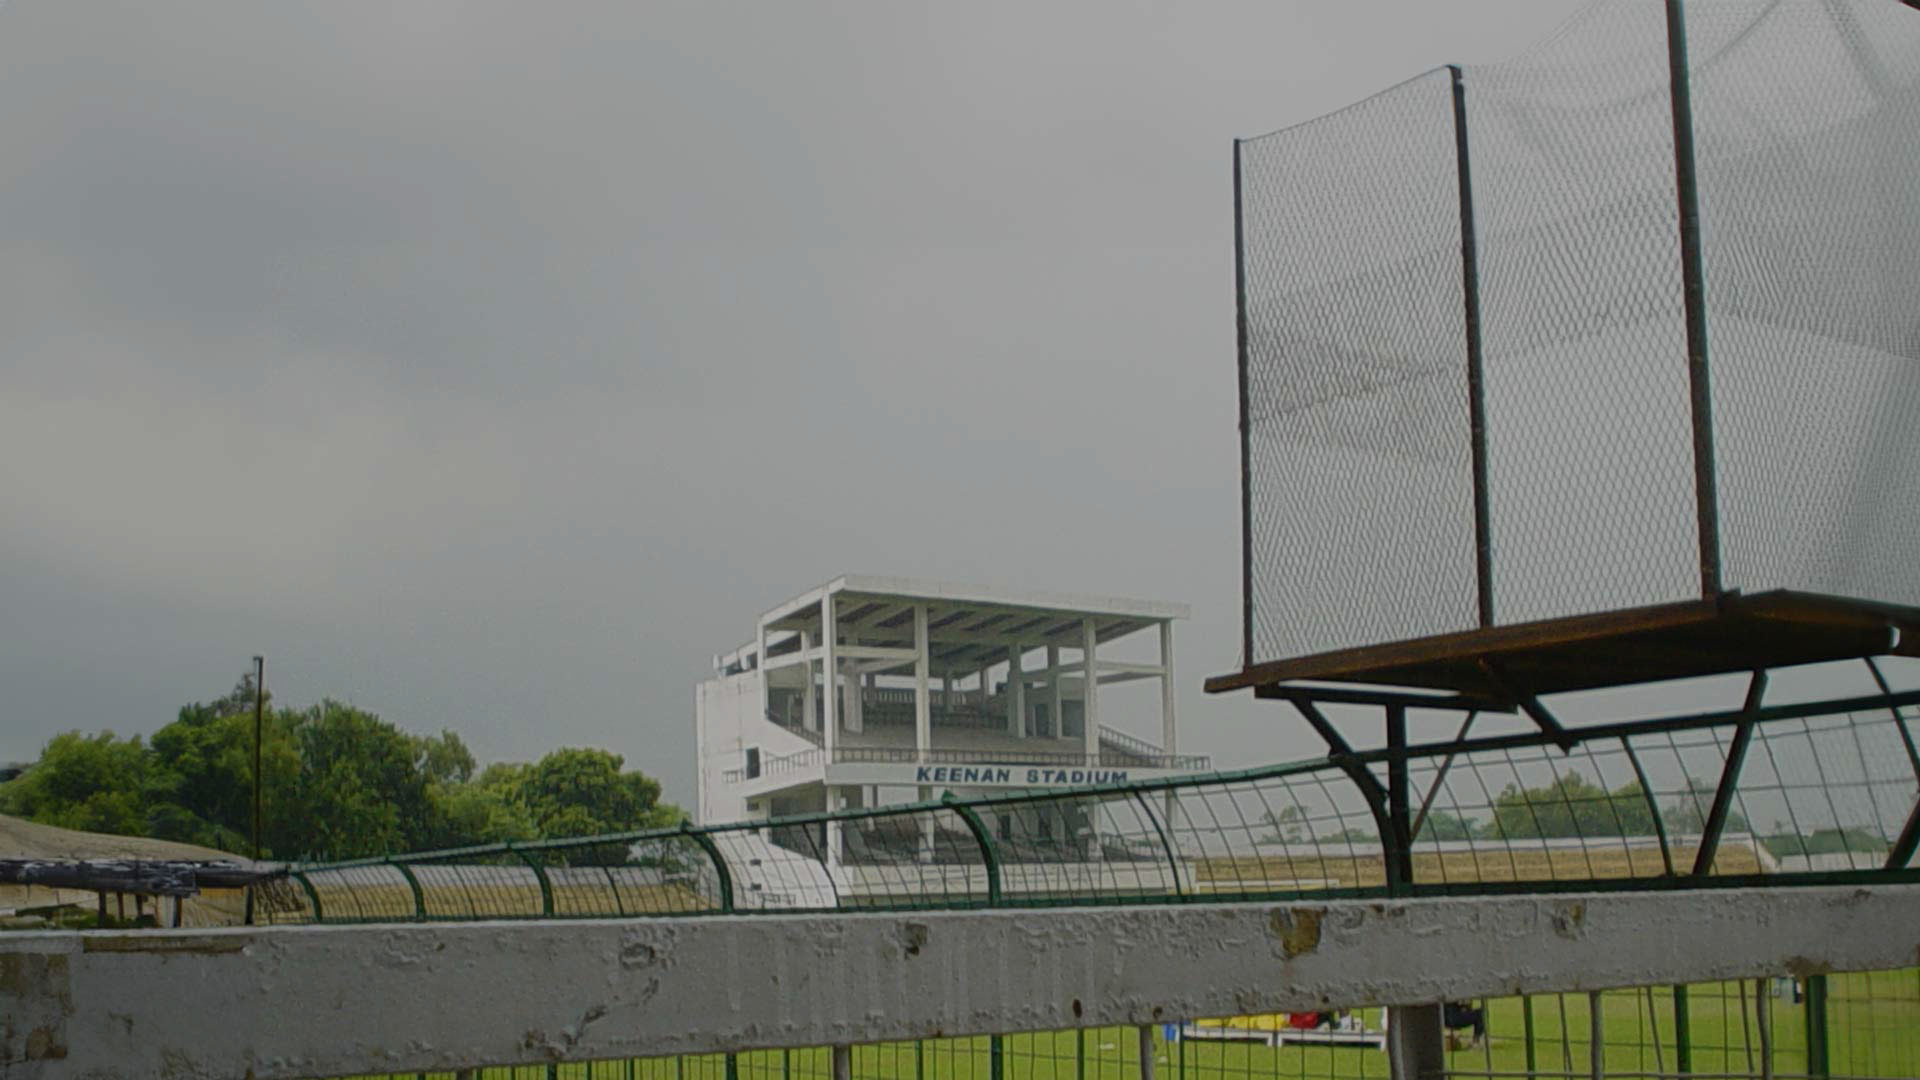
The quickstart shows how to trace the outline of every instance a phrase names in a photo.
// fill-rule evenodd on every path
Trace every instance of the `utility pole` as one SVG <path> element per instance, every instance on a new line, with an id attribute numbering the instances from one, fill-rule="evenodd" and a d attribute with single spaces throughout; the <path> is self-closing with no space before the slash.
<path id="1" fill-rule="evenodd" d="M 251 857 L 257 863 L 261 858 L 262 790 L 262 756 L 264 693 L 264 656 L 255 655 L 254 660 L 255 706 L 252 775 L 252 788 Z M 255 920 L 255 888 L 250 884 L 246 889 L 244 922 L 251 926 Z"/>
<path id="2" fill-rule="evenodd" d="M 251 833 L 252 857 L 257 862 L 261 857 L 262 793 L 262 749 L 264 693 L 264 657 L 256 655 L 253 659 L 255 666 L 255 708 L 252 773 L 253 777 L 252 825 Z"/>

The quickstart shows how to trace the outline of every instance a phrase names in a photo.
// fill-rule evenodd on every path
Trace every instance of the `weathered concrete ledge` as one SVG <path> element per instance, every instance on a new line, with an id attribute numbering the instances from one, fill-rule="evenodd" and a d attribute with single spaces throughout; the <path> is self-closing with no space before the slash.
<path id="1" fill-rule="evenodd" d="M 1780 973 L 1889 968 L 1920 963 L 1920 885 L 1443 899 L 880 914 L 782 915 L 594 921 L 0 935 L 0 1077 L 39 1080 L 86 1077 L 307 1077 L 1046 1029 L 1336 1005 L 1411 1004 L 1517 992 L 1571 991 Z"/>

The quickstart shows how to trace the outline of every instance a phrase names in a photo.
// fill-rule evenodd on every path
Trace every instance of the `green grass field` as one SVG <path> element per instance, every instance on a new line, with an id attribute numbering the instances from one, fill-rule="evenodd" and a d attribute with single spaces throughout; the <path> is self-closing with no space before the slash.
<path id="1" fill-rule="evenodd" d="M 1829 976 L 1829 1075 L 1836 1077 L 1920 1077 L 1920 974 L 1919 970 Z M 1278 1050 L 1246 1043 L 1166 1043 L 1156 1031 L 1154 1055 L 1158 1080 L 1206 1080 L 1387 1078 L 1386 1053 L 1363 1047 L 1289 1046 Z M 1137 1080 L 1138 1032 L 1121 1027 L 1002 1036 L 1000 1080 Z M 1690 1070 L 1703 1075 L 1762 1075 L 1755 986 L 1752 982 L 1701 984 L 1689 987 Z M 1607 991 L 1602 1018 L 1607 1076 L 1679 1072 L 1672 989 Z M 852 1075 L 859 1080 L 993 1080 L 991 1039 L 983 1037 L 855 1046 Z M 724 1054 L 476 1070 L 475 1080 L 621 1080 L 729 1080 Z M 1542 1073 L 1586 1075 L 1589 1065 L 1589 1003 L 1585 994 L 1566 994 L 1531 998 L 1533 1070 Z M 1528 1071 L 1527 1006 L 1517 997 L 1488 1002 L 1488 1042 L 1448 1053 L 1451 1073 L 1523 1074 Z M 1807 1075 L 1807 1013 L 1783 980 L 1763 1000 L 1770 1020 L 1773 1072 L 1779 1078 Z M 735 1057 L 737 1080 L 831 1080 L 829 1051 L 812 1049 L 744 1052 Z"/>

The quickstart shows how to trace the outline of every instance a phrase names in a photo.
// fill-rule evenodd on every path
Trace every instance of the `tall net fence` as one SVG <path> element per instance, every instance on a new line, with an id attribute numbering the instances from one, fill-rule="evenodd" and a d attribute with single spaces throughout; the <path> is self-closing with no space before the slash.
<path id="1" fill-rule="evenodd" d="M 1331 116 L 1238 144 L 1236 165 L 1244 345 L 1249 663 L 1445 632 L 1699 597 L 1707 561 L 1720 563 L 1722 589 L 1789 589 L 1920 606 L 1920 336 L 1920 12 L 1896 0 L 1688 0 L 1674 37 L 1658 0 L 1598 0 L 1545 43 L 1506 63 L 1433 71 Z M 1695 162 L 1703 300 L 1687 300 L 1681 160 Z M 1670 38 L 1686 43 L 1690 118 L 1676 114 Z M 1705 326 L 1705 372 L 1690 366 L 1689 316 Z"/>
<path id="2" fill-rule="evenodd" d="M 1460 257 L 1451 78 L 1442 70 L 1412 80 L 1334 115 L 1240 145 L 1243 269 L 1246 296 L 1249 523 L 1256 573 L 1251 582 L 1256 637 L 1267 651 L 1306 642 L 1350 644 L 1469 627 L 1475 620 L 1474 542 Z"/>
<path id="3" fill-rule="evenodd" d="M 1920 41 L 1920 12 L 1898 3 L 1855 0 L 1750 5 L 1717 0 L 1693 0 L 1688 6 L 1703 224 L 1707 313 L 1712 336 L 1713 416 L 1727 585 L 1740 588 L 1785 587 L 1920 605 L 1920 366 Z"/>

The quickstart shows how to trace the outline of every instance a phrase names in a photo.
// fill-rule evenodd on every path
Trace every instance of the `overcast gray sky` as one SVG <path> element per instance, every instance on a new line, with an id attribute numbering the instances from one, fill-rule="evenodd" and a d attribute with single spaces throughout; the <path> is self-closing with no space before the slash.
<path id="1" fill-rule="evenodd" d="M 1186 601 L 1195 611 L 1180 640 L 1184 740 L 1238 763 L 1311 752 L 1294 724 L 1244 698 L 1204 699 L 1200 678 L 1236 666 L 1239 593 L 1229 140 L 1307 119 L 1442 62 L 1496 60 L 1549 32 L 1574 0 L 1197 3 L 663 3 L 149 4 L 20 0 L 0 11 L 0 759 L 30 759 L 51 734 L 74 727 L 145 733 L 231 685 L 257 651 L 282 702 L 347 698 L 413 730 L 456 729 L 484 760 L 528 758 L 562 743 L 608 746 L 692 800 L 692 687 L 772 603 L 842 572 L 883 573 Z"/>

